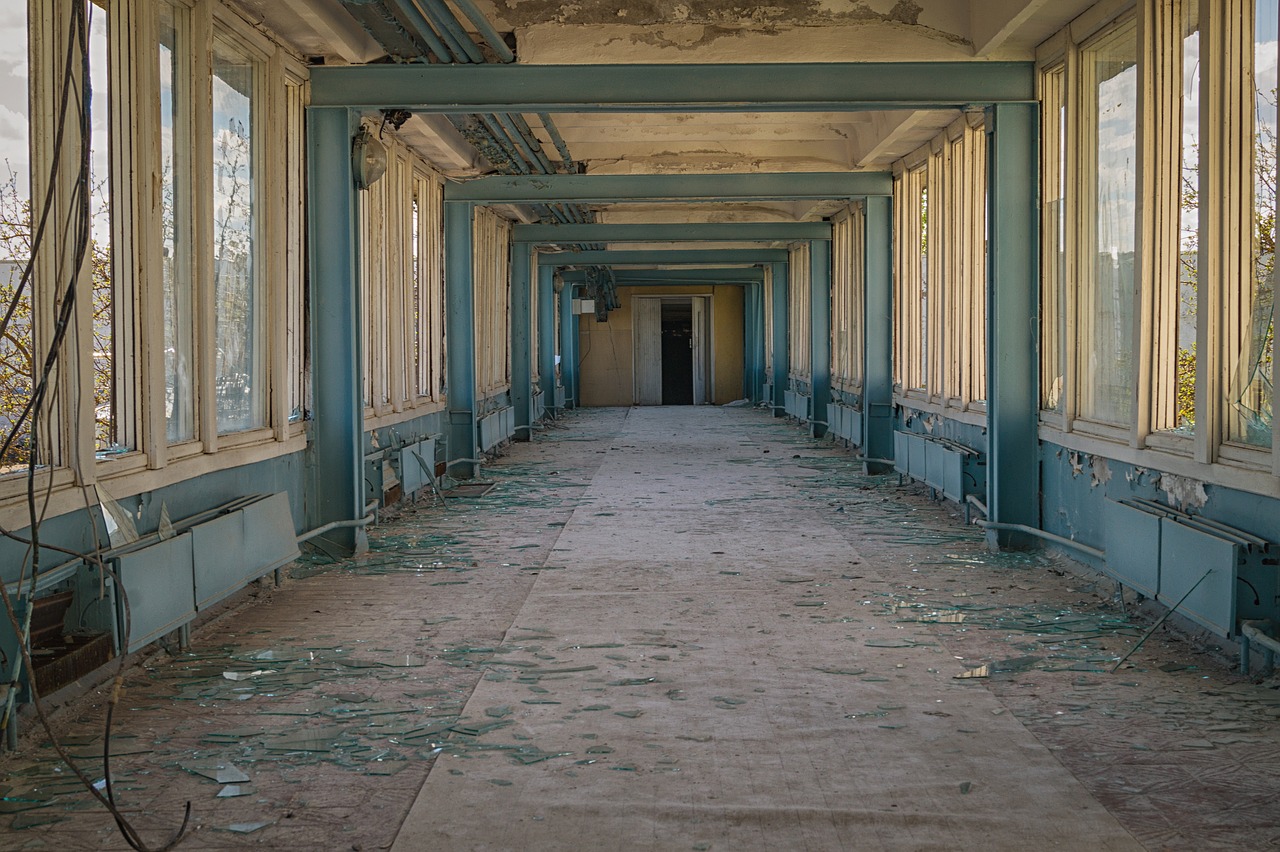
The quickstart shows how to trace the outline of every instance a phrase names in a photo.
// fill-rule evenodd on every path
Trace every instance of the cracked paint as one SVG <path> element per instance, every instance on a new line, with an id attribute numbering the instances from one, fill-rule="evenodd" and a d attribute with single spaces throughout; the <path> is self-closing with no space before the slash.
<path id="1" fill-rule="evenodd" d="M 1203 482 L 1187 477 L 1183 477 L 1165 473 L 1160 476 L 1158 486 L 1166 495 L 1169 505 L 1174 506 L 1185 512 L 1190 508 L 1202 508 L 1208 503 L 1208 496 Z"/>

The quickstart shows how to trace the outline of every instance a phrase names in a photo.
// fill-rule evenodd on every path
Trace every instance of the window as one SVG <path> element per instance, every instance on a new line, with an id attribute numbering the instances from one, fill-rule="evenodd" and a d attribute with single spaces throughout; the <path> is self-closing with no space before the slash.
<path id="1" fill-rule="evenodd" d="M 894 302 L 896 307 L 895 352 L 895 382 L 904 390 L 924 389 L 925 384 L 924 344 L 923 336 L 926 311 L 924 303 L 924 277 L 926 261 L 925 215 L 925 175 L 923 167 L 900 168 L 894 171 L 896 175 L 893 187 L 895 284 Z"/>
<path id="2" fill-rule="evenodd" d="M 1040 386 L 1042 408 L 1061 413 L 1063 409 L 1065 376 L 1067 357 L 1065 334 L 1067 265 L 1068 260 L 1066 217 L 1067 166 L 1065 84 L 1065 67 L 1060 63 L 1040 73 L 1040 89 L 1042 104 L 1041 129 L 1044 178 L 1042 186 L 1041 253 L 1042 284 L 1041 289 L 1041 363 Z"/>
<path id="3" fill-rule="evenodd" d="M 1264 456 L 1273 436 L 1274 273 L 1277 17 L 1275 0 L 1170 3 L 1142 0 L 1135 18 L 1118 20 L 1065 45 L 1063 57 L 1048 57 L 1040 72 L 1045 117 L 1042 137 L 1045 198 L 1042 256 L 1043 406 L 1062 412 L 1062 427 L 1189 457 L 1207 466 L 1221 459 L 1254 467 L 1274 462 Z"/>
<path id="4" fill-rule="evenodd" d="M 27 285 L 19 294 L 19 286 L 31 255 L 31 234 L 29 176 L 30 166 L 27 87 L 28 71 L 28 38 L 26 2 L 4 4 L 0 9 L 0 114 L 5 117 L 5 129 L 0 134 L 0 309 L 14 308 L 7 318 L 0 312 L 0 446 L 9 438 L 19 414 L 30 401 L 34 381 L 31 288 Z M 9 449 L 0 457 L 0 476 L 24 468 L 30 459 L 30 426 L 25 423 L 12 438 Z"/>
<path id="5" fill-rule="evenodd" d="M 1235 345 L 1235 352 L 1228 351 L 1227 420 L 1227 440 L 1260 447 L 1272 446 L 1274 327 L 1274 292 L 1277 108 L 1277 9 L 1275 0 L 1257 0 L 1253 10 L 1252 44 L 1245 47 L 1252 60 L 1251 72 L 1244 79 L 1252 79 L 1252 115 L 1244 122 L 1251 149 L 1245 153 L 1245 162 L 1251 163 L 1248 233 L 1249 281 L 1240 296 L 1238 330 L 1228 336 Z"/>
<path id="6" fill-rule="evenodd" d="M 511 223 L 487 208 L 477 208 L 474 223 L 474 250 L 473 267 L 475 271 L 474 290 L 476 369 L 477 390 L 481 397 L 496 393 L 509 385 L 510 373 L 509 348 L 510 343 L 509 324 Z"/>
<path id="7" fill-rule="evenodd" d="M 1088 143 L 1081 148 L 1085 214 L 1082 218 L 1085 263 L 1081 267 L 1079 318 L 1081 341 L 1089 343 L 1080 347 L 1080 416 L 1100 423 L 1128 426 L 1134 394 L 1134 349 L 1133 345 L 1137 152 L 1137 87 L 1138 81 L 1136 24 L 1132 19 L 1100 35 L 1081 48 L 1085 114 L 1081 117 Z"/>
<path id="8" fill-rule="evenodd" d="M 163 304 L 165 412 L 167 442 L 177 444 L 197 438 L 193 296 L 191 269 L 192 252 L 190 159 L 190 81 L 188 71 L 191 55 L 186 7 L 162 3 L 157 6 L 159 14 L 160 156 L 161 196 L 160 219 Z"/>
<path id="9" fill-rule="evenodd" d="M 810 251 L 807 242 L 791 246 L 789 256 L 789 354 L 790 376 L 805 381 L 810 380 L 812 355 L 811 336 L 812 321 L 811 310 L 811 288 Z"/>
<path id="10" fill-rule="evenodd" d="M 305 257 L 306 187 L 304 116 L 305 107 L 303 85 L 301 79 L 289 78 L 285 86 L 287 131 L 286 136 L 287 151 L 286 160 L 288 177 L 285 182 L 287 242 L 286 251 L 286 336 L 288 396 L 287 403 L 288 421 L 293 422 L 310 419 L 310 364 L 307 329 L 308 325 L 305 279 L 306 261 Z"/>
<path id="11" fill-rule="evenodd" d="M 977 114 L 960 116 L 930 142 L 896 165 L 894 186 L 896 351 L 895 380 L 902 390 L 941 406 L 963 410 L 986 400 L 986 138 Z"/>
<path id="12" fill-rule="evenodd" d="M 212 214 L 213 218 L 214 374 L 214 400 L 218 433 L 248 430 L 265 425 L 266 382 L 264 332 L 265 308 L 258 266 L 259 221 L 258 190 L 260 156 L 257 133 L 261 63 L 225 38 L 214 40 L 212 84 L 213 170 Z"/>
<path id="13" fill-rule="evenodd" d="M 862 380 L 862 309 L 864 294 L 863 242 L 864 238 L 864 215 L 860 205 L 852 205 L 833 219 L 832 246 L 831 349 L 833 387 L 850 391 L 860 389 Z"/>

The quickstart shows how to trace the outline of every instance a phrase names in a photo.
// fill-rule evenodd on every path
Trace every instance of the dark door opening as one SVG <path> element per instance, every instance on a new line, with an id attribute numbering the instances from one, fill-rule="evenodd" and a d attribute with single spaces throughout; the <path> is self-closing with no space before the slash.
<path id="1" fill-rule="evenodd" d="M 662 405 L 694 405 L 694 384 L 693 379 L 694 355 L 692 347 L 693 335 L 692 323 L 693 319 L 692 303 L 688 300 L 680 302 L 663 302 L 661 310 L 662 366 Z"/>

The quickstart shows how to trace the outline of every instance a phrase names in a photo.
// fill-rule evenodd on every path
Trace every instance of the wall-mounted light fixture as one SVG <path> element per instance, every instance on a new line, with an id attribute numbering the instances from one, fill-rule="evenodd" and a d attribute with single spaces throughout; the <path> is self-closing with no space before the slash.
<path id="1" fill-rule="evenodd" d="M 362 126 L 354 138 L 352 145 L 352 166 L 357 189 L 367 189 L 383 176 L 387 168 L 387 151 L 384 145 L 373 136 L 366 127 Z"/>

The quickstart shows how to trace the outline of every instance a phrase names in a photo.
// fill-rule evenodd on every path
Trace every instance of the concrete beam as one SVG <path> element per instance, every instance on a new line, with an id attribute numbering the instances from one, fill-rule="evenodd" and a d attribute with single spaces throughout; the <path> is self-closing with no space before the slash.
<path id="1" fill-rule="evenodd" d="M 636 65 L 458 65 L 398 64 L 315 67 L 310 71 L 311 103 L 316 106 L 343 106 L 366 110 L 402 108 L 420 112 L 466 113 L 657 112 L 722 111 L 843 112 L 860 110 L 953 108 L 976 104 L 1034 101 L 1034 65 L 1028 62 L 906 62 L 898 63 L 692 64 Z"/>

